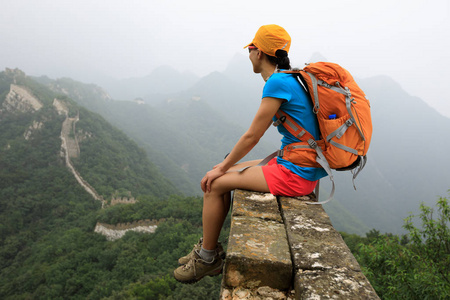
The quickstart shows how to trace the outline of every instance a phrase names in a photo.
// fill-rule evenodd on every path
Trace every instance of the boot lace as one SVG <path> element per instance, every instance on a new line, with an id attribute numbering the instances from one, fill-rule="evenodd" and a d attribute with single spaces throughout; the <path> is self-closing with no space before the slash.
<path id="1" fill-rule="evenodd" d="M 194 276 L 198 275 L 196 273 L 197 269 L 196 271 L 196 264 L 198 260 L 197 258 L 192 258 L 187 264 L 183 266 L 183 269 L 187 271 L 188 270 L 192 268 L 193 268 Z"/>

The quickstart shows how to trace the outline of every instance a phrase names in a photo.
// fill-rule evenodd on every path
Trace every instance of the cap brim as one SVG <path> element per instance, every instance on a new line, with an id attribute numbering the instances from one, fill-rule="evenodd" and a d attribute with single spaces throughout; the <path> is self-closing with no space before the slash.
<path id="1" fill-rule="evenodd" d="M 244 47 L 244 49 L 254 44 L 253 43 L 252 41 L 251 43 L 250 43 Z"/>

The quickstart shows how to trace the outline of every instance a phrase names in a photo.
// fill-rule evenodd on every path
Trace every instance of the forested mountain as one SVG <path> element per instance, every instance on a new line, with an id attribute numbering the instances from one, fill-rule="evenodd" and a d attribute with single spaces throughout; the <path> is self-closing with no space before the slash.
<path id="1" fill-rule="evenodd" d="M 174 279 L 169 275 L 176 266 L 178 257 L 186 254 L 201 235 L 201 198 L 179 196 L 181 192 L 150 162 L 146 153 L 121 131 L 112 126 L 97 114 L 85 109 L 67 96 L 53 91 L 17 70 L 7 70 L 0 75 L 0 299 L 103 299 L 108 297 L 126 299 L 138 294 L 146 298 L 192 295 L 199 299 L 209 299 L 204 295 L 218 294 L 220 278 L 208 279 L 194 289 L 176 284 Z M 151 220 L 159 225 L 153 235 L 130 232 L 122 239 L 112 242 L 93 231 L 98 221 L 115 226 L 119 221 L 128 224 L 145 219 Z M 136 199 L 136 204 L 119 204 L 112 206 L 111 197 Z"/>
<path id="2" fill-rule="evenodd" d="M 106 199 L 116 190 L 128 190 L 135 196 L 144 194 L 160 197 L 179 192 L 168 180 L 164 179 L 142 150 L 124 134 L 107 123 L 102 117 L 86 110 L 67 97 L 55 94 L 45 87 L 33 81 L 18 71 L 2 72 L 2 83 L 0 92 L 3 96 L 0 103 L 3 107 L 1 116 L 3 137 L 1 141 L 4 161 L 5 165 L 11 162 L 22 161 L 25 168 L 19 168 L 18 171 L 23 172 L 32 177 L 32 172 L 26 172 L 26 168 L 35 166 L 30 152 L 30 163 L 24 163 L 23 150 L 30 149 L 40 152 L 32 154 L 43 156 L 35 159 L 38 161 L 43 159 L 57 163 L 60 159 L 54 154 L 59 154 L 61 146 L 59 139 L 62 124 L 65 118 L 76 117 L 77 121 L 72 134 L 79 143 L 79 147 L 83 155 L 72 156 L 72 161 L 79 173 Z M 56 98 L 66 107 L 66 115 L 62 114 L 56 107 Z M 1 170 L 8 171 L 12 168 L 20 166 L 9 165 Z M 16 184 L 21 180 L 12 180 L 7 184 Z"/>

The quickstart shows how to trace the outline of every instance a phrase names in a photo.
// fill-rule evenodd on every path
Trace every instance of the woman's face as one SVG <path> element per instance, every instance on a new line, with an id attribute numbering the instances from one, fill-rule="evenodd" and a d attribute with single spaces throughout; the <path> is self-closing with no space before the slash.
<path id="1" fill-rule="evenodd" d="M 261 72 L 260 67 L 260 50 L 253 46 L 250 46 L 248 47 L 249 51 L 249 58 L 252 63 L 254 73 L 259 73 Z"/>

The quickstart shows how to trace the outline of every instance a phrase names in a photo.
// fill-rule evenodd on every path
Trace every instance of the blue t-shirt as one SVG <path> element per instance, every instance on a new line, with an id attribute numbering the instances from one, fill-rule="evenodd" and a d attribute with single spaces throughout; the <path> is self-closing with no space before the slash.
<path id="1" fill-rule="evenodd" d="M 306 91 L 301 85 L 295 75 L 280 73 L 274 73 L 269 78 L 264 86 L 262 98 L 269 97 L 286 100 L 281 105 L 280 109 L 291 116 L 296 122 L 314 136 L 315 139 L 319 139 L 320 133 L 317 119 L 313 112 L 313 105 Z M 328 175 L 323 168 L 303 167 L 298 166 L 278 156 L 277 163 L 283 165 L 289 170 L 307 180 L 314 181 Z M 281 142 L 282 142 L 281 148 L 282 150 L 286 145 L 300 141 L 281 125 L 276 127 L 282 136 Z M 276 122 L 276 116 L 272 119 Z"/>

